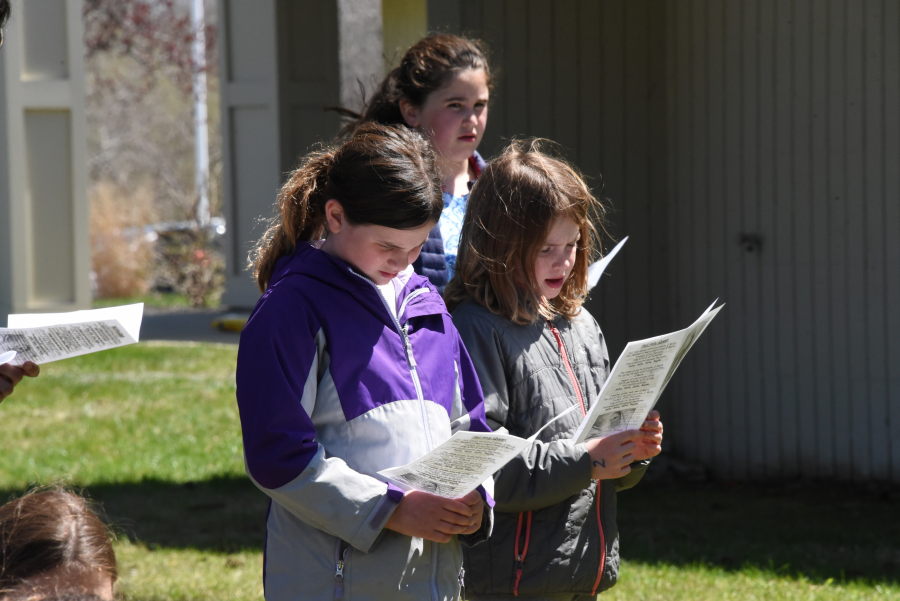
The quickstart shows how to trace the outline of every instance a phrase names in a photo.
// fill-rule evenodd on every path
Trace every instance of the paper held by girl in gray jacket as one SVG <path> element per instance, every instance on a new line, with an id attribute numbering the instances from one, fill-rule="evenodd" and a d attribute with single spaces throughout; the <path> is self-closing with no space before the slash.
<path id="1" fill-rule="evenodd" d="M 654 407 L 681 361 L 711 321 L 724 305 L 713 309 L 717 301 L 714 301 L 692 325 L 680 331 L 643 340 L 628 343 L 614 366 L 601 391 L 597 401 L 588 412 L 575 433 L 573 440 L 576 444 L 590 439 L 603 437 L 621 431 L 640 428 L 646 416 Z"/>

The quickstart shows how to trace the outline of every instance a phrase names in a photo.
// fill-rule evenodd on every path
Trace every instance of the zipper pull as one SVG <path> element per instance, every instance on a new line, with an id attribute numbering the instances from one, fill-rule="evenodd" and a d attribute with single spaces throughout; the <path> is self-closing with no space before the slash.
<path id="1" fill-rule="evenodd" d="M 518 595 L 518 589 L 523 572 L 523 566 L 522 555 L 516 555 L 516 575 L 514 584 L 513 589 L 513 595 L 517 597 Z"/>
<path id="2" fill-rule="evenodd" d="M 341 599 L 343 595 L 343 581 L 344 577 L 343 575 L 344 563 L 343 559 L 339 559 L 336 564 L 335 582 L 334 597 L 336 599 Z"/>
<path id="3" fill-rule="evenodd" d="M 403 325 L 401 330 L 403 335 L 404 345 L 409 363 L 410 363 L 411 367 L 416 367 L 417 364 L 413 355 L 411 344 L 408 333 L 408 324 Z"/>

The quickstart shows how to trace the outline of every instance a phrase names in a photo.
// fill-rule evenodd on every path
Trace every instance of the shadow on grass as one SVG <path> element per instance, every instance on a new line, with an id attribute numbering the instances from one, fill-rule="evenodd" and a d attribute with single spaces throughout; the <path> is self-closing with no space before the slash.
<path id="1" fill-rule="evenodd" d="M 618 495 L 618 514 L 622 558 L 647 564 L 694 565 L 700 564 L 729 571 L 755 569 L 788 577 L 805 577 L 817 583 L 831 578 L 835 581 L 864 581 L 872 583 L 900 583 L 900 494 L 859 485 L 828 485 L 813 483 L 782 485 L 761 485 L 713 483 L 693 484 L 683 483 L 657 484 L 643 483 Z"/>
<path id="2" fill-rule="evenodd" d="M 261 551 L 265 535 L 265 519 L 269 499 L 245 477 L 221 477 L 198 482 L 178 483 L 152 480 L 135 483 L 116 483 L 91 485 L 83 490 L 83 494 L 101 506 L 104 520 L 110 523 L 119 536 L 145 544 L 150 548 L 188 548 L 228 553 L 243 550 Z M 4 501 L 22 491 L 0 491 L 0 500 Z"/>
<path id="3" fill-rule="evenodd" d="M 618 515 L 622 558 L 633 562 L 679 566 L 703 565 L 727 571 L 757 570 L 785 577 L 806 577 L 814 583 L 856 581 L 872 583 L 900 583 L 900 495 L 853 485 L 794 484 L 785 486 L 712 483 L 643 483 L 618 495 Z M 106 518 L 120 535 L 154 548 L 187 548 L 228 553 L 241 550 L 262 551 L 268 498 L 245 477 L 231 476 L 183 484 L 164 481 L 92 485 L 83 492 L 102 506 Z M 1 502 L 22 491 L 0 491 Z"/>

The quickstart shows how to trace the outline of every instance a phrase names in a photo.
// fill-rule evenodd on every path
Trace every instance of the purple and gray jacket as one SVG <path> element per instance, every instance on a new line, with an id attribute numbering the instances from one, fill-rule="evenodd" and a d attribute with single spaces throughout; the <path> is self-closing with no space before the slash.
<path id="1" fill-rule="evenodd" d="M 460 588 L 462 557 L 458 540 L 441 545 L 383 529 L 402 496 L 402 491 L 383 482 L 377 471 L 405 464 L 424 455 L 459 430 L 488 431 L 481 389 L 473 366 L 441 298 L 430 283 L 409 268 L 393 280 L 398 308 L 396 320 L 375 285 L 344 262 L 307 243 L 299 243 L 295 254 L 279 259 L 269 287 L 255 308 L 241 336 L 236 378 L 247 474 L 272 499 L 267 521 L 264 575 L 265 597 L 270 600 L 305 599 L 457 599 Z M 472 545 L 489 534 L 493 519 L 488 508 L 482 529 L 464 541 Z"/>

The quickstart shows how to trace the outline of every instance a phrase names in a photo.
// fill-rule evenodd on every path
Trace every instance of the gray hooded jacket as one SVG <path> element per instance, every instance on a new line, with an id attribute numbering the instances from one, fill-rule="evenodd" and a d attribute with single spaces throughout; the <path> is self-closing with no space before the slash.
<path id="1" fill-rule="evenodd" d="M 648 462 L 636 462 L 627 476 L 614 481 L 600 481 L 600 493 L 591 477 L 591 462 L 585 446 L 569 441 L 582 420 L 582 411 L 575 410 L 548 426 L 533 445 L 495 474 L 495 525 L 488 543 L 464 550 L 466 594 L 476 597 L 551 597 L 563 594 L 594 595 L 615 585 L 618 573 L 618 533 L 616 525 L 616 491 L 634 486 L 645 473 Z M 603 335 L 593 317 L 584 308 L 572 322 L 559 316 L 549 323 L 543 319 L 528 325 L 517 325 L 469 300 L 453 311 L 453 319 L 476 369 L 484 394 L 487 420 L 492 429 L 505 428 L 513 435 L 527 438 L 556 416 L 574 405 L 582 404 L 585 411 L 595 402 L 611 367 Z"/>

